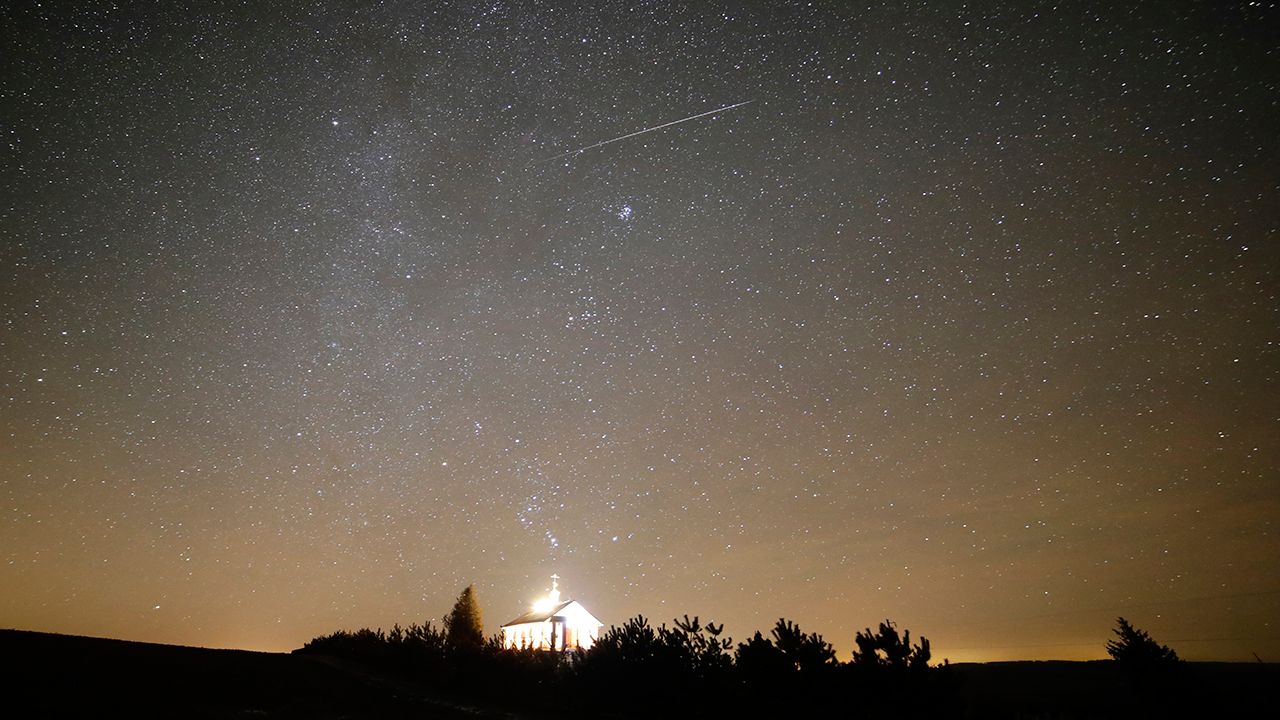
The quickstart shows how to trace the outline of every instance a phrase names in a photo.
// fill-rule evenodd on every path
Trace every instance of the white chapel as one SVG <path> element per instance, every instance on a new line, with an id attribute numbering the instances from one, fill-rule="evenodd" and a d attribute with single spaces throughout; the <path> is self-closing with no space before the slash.
<path id="1" fill-rule="evenodd" d="M 502 643 L 504 648 L 513 649 L 562 650 L 578 648 L 587 649 L 597 640 L 603 624 L 588 611 L 576 600 L 562 600 L 558 585 L 559 576 L 553 573 L 551 590 L 546 597 L 536 602 L 531 610 L 501 626 Z"/>

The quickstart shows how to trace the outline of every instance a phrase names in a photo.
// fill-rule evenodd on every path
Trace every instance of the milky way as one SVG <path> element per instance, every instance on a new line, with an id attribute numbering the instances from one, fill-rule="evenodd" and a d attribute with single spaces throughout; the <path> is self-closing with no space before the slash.
<path id="1" fill-rule="evenodd" d="M 474 581 L 489 631 L 525 610 L 556 571 L 565 591 L 609 624 L 639 613 L 658 622 L 687 613 L 720 622 L 738 639 L 785 616 L 827 637 L 846 658 L 855 631 L 888 617 L 932 640 L 936 658 L 1098 657 L 1119 613 L 1189 658 L 1280 657 L 1278 189 L 1276 7 L 1271 3 L 1044 4 L 664 3 L 404 2 L 202 6 L 49 3 L 1 7 L 0 313 L 0 626 L 203 645 L 287 650 L 330 630 L 436 619 Z M 751 105 L 577 155 L 575 148 L 745 99 Z"/>

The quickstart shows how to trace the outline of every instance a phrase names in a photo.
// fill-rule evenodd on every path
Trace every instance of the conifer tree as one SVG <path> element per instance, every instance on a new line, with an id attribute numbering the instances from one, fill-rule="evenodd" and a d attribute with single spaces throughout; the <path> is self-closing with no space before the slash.
<path id="1" fill-rule="evenodd" d="M 1118 620 L 1118 627 L 1113 631 L 1119 638 L 1107 642 L 1106 649 L 1113 659 L 1132 668 L 1152 668 L 1175 665 L 1180 661 L 1177 653 L 1167 646 L 1159 644 L 1145 631 L 1135 628 L 1125 618 L 1121 617 Z"/>
<path id="2" fill-rule="evenodd" d="M 893 621 L 887 620 L 879 624 L 878 632 L 873 634 L 870 628 L 856 634 L 855 641 L 857 648 L 853 653 L 853 663 L 860 666 L 926 669 L 931 658 L 930 642 L 922 636 L 918 645 L 912 646 L 909 629 L 900 636 Z"/>
<path id="3" fill-rule="evenodd" d="M 482 617 L 476 596 L 474 585 L 468 585 L 461 593 L 452 610 L 444 619 L 447 645 L 453 649 L 478 649 L 484 644 Z"/>

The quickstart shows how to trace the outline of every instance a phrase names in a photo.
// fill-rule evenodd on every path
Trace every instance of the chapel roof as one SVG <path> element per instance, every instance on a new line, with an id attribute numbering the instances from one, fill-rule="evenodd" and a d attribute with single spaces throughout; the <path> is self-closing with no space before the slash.
<path id="1" fill-rule="evenodd" d="M 530 623 L 547 621 L 554 617 L 571 604 L 577 601 L 571 599 L 553 605 L 550 609 L 544 610 L 533 610 L 529 611 L 501 626 L 502 627 Z"/>

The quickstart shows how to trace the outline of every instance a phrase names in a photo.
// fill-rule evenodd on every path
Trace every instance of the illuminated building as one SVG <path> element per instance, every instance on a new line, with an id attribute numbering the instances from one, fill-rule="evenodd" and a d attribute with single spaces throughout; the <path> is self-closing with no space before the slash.
<path id="1" fill-rule="evenodd" d="M 541 650 L 562 650 L 576 648 L 588 649 L 596 640 L 603 624 L 588 611 L 577 600 L 562 600 L 558 588 L 559 576 L 552 574 L 552 589 L 546 597 L 535 602 L 531 610 L 505 624 L 501 628 L 503 647 L 511 649 L 531 648 Z"/>

